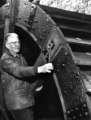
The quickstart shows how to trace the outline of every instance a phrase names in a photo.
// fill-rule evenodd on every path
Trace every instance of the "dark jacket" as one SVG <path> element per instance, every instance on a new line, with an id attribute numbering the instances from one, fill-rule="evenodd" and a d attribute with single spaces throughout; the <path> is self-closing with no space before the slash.
<path id="1" fill-rule="evenodd" d="M 7 52 L 8 53 L 4 53 L 1 58 L 1 78 L 3 90 L 4 91 L 5 103 L 9 110 L 10 109 L 21 109 L 34 105 L 34 94 L 33 96 L 34 90 L 36 84 L 35 80 L 34 82 L 31 82 L 32 78 L 30 77 L 32 77 L 37 75 L 37 68 L 33 67 L 31 67 L 27 66 L 26 62 L 22 56 L 20 55 L 15 57 L 11 55 L 11 54 Z M 31 79 L 27 79 L 29 76 L 30 78 Z"/>

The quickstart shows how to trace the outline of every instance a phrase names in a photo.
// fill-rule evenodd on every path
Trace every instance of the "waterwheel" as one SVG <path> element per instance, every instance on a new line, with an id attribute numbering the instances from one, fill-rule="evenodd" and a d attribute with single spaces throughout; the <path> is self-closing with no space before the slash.
<path id="1" fill-rule="evenodd" d="M 22 53 L 25 57 L 26 58 L 29 65 L 34 65 L 36 66 L 41 65 L 48 62 L 52 62 L 54 65 L 54 69 L 55 67 L 53 74 L 48 78 L 48 76 L 44 79 L 49 79 L 50 80 L 45 83 L 44 84 L 44 91 L 42 92 L 39 99 L 42 99 L 38 102 L 40 103 L 38 106 L 39 109 L 43 111 L 47 110 L 52 111 L 53 114 L 56 114 L 56 116 L 60 116 L 60 119 L 69 120 L 88 120 L 89 118 L 89 112 L 86 99 L 85 89 L 82 76 L 81 75 L 79 70 L 75 64 L 73 58 L 73 54 L 67 42 L 66 41 L 64 36 L 62 32 L 56 24 L 51 18 L 48 14 L 47 14 L 37 5 L 33 4 L 27 0 L 15 0 L 13 4 L 12 2 L 13 7 L 9 8 L 12 9 L 11 16 L 10 15 L 8 19 L 9 21 L 8 32 L 13 32 L 13 31 L 19 34 L 21 42 L 21 51 Z M 1 25 L 0 30 L 1 36 L 1 46 L 3 45 L 3 41 L 5 30 L 4 28 L 2 18 L 0 24 Z M 43 107 L 46 107 L 47 103 L 45 102 L 46 101 L 51 104 L 51 105 L 50 109 L 44 108 Z M 53 107 L 51 103 L 54 103 L 56 107 Z M 1 51 L 0 55 L 1 53 L 2 55 L 2 47 L 0 47 Z M 51 99 L 50 95 L 53 97 L 54 101 Z M 44 115 L 43 114 L 40 110 L 39 114 L 42 115 L 40 114 Z M 50 98 L 50 102 L 48 102 L 48 98 Z M 45 105 L 41 104 L 41 100 Z M 44 94 L 45 92 L 45 96 L 41 96 Z M 47 100 L 43 101 L 45 98 Z M 6 17 L 5 21 L 8 18 Z M 54 110 L 51 109 L 55 108 L 54 109 Z M 48 107 L 50 106 L 49 104 Z M 41 109 L 46 109 L 44 110 Z"/>

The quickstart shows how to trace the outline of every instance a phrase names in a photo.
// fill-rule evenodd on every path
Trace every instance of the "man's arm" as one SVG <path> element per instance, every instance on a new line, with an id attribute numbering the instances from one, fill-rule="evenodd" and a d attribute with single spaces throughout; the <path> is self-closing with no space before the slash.
<path id="1" fill-rule="evenodd" d="M 13 60 L 9 59 L 3 59 L 5 60 L 1 60 L 1 66 L 2 70 L 16 77 L 21 78 L 32 76 L 35 76 L 37 73 L 37 68 L 30 66 L 22 66 L 14 62 Z"/>
<path id="2" fill-rule="evenodd" d="M 1 66 L 2 70 L 16 77 L 21 78 L 35 76 L 36 74 L 45 73 L 51 73 L 52 69 L 53 71 L 53 67 L 52 63 L 48 63 L 44 65 L 36 67 L 32 66 L 21 66 L 16 63 L 14 63 L 14 61 L 10 59 L 3 59 L 5 60 L 1 60 Z"/>

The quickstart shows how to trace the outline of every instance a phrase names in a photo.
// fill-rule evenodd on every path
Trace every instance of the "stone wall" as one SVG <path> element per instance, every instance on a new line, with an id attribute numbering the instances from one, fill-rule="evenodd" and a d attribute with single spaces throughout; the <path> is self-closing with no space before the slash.
<path id="1" fill-rule="evenodd" d="M 80 13 L 91 14 L 91 0 L 40 0 L 40 4 L 49 6 L 59 8 L 66 10 L 78 12 Z"/>

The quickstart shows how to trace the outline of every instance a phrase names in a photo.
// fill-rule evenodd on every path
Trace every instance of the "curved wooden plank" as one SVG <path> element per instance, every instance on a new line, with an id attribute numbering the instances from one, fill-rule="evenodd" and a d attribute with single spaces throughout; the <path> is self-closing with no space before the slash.
<path id="1" fill-rule="evenodd" d="M 74 62 L 72 56 L 73 58 L 72 52 L 68 44 L 67 44 L 63 34 L 62 33 L 56 25 L 54 21 L 39 7 L 32 4 L 26 0 L 20 0 L 19 6 L 17 19 L 16 23 L 17 23 L 24 27 L 28 31 L 32 33 L 33 33 L 36 38 L 35 44 L 36 42 L 39 47 L 40 47 L 41 51 L 41 52 L 37 60 L 36 61 L 35 65 L 40 65 L 46 62 L 52 61 L 54 63 L 55 69 L 55 73 L 54 73 L 52 78 L 54 81 L 57 88 L 58 94 L 59 94 L 60 102 L 62 106 L 64 114 L 64 119 L 67 120 L 74 120 L 72 119 L 81 120 L 88 120 L 89 115 L 88 110 L 85 93 L 85 89 L 83 83 L 82 77 L 81 77 L 79 69 L 76 66 Z"/>

